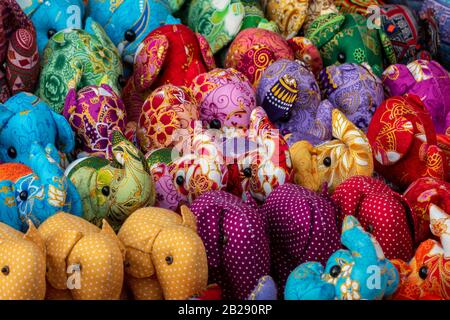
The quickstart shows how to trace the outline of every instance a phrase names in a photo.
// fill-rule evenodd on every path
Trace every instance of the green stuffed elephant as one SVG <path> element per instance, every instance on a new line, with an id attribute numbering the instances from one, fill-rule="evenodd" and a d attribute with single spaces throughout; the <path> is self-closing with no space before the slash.
<path id="1" fill-rule="evenodd" d="M 369 28 L 368 21 L 364 16 L 357 14 L 350 14 L 330 13 L 325 15 L 320 16 L 311 23 L 305 32 L 305 36 L 313 42 L 319 49 L 323 61 L 324 67 L 335 64 L 352 63 L 356 63 L 360 64 L 366 62 L 370 65 L 377 76 L 381 75 L 384 69 L 383 66 L 386 60 L 386 65 L 396 63 L 395 53 L 388 37 L 381 28 Z"/>
<path id="2" fill-rule="evenodd" d="M 112 153 L 115 159 L 111 164 L 107 159 L 96 157 L 86 157 L 73 162 L 66 170 L 66 174 L 74 184 L 80 195 L 83 205 L 83 217 L 97 226 L 101 226 L 102 219 L 106 219 L 113 229 L 118 230 L 124 220 L 133 212 L 142 207 L 154 205 L 155 199 L 155 192 L 154 183 L 147 163 L 143 154 L 132 143 L 125 139 L 122 133 L 116 130 L 112 134 Z"/>

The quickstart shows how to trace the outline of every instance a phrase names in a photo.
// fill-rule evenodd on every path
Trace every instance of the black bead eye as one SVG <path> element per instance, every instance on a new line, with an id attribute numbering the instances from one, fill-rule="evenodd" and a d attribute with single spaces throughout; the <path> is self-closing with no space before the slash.
<path id="1" fill-rule="evenodd" d="M 132 30 L 127 30 L 125 33 L 124 38 L 125 36 L 125 38 L 128 42 L 132 42 L 136 39 L 136 35 L 134 31 Z"/>
<path id="2" fill-rule="evenodd" d="M 252 171 L 250 167 L 248 167 L 244 169 L 243 172 L 245 177 L 251 177 L 252 175 Z"/>
<path id="3" fill-rule="evenodd" d="M 49 39 L 58 32 L 57 31 L 57 30 L 52 28 L 48 30 L 47 35 Z"/>
<path id="4" fill-rule="evenodd" d="M 366 226 L 366 231 L 370 233 L 372 233 L 374 229 L 373 225 L 369 224 Z"/>
<path id="5" fill-rule="evenodd" d="M 124 264 L 125 269 L 126 268 L 129 268 L 130 266 L 130 262 L 126 261 Z"/>
<path id="6" fill-rule="evenodd" d="M 323 159 L 323 163 L 326 167 L 330 167 L 331 165 L 331 159 L 330 157 L 326 157 Z"/>
<path id="7" fill-rule="evenodd" d="M 9 273 L 10 271 L 8 266 L 4 266 L 3 268 L 2 266 L 1 273 L 6 276 L 10 274 Z"/>
<path id="8" fill-rule="evenodd" d="M 178 176 L 176 179 L 176 184 L 181 186 L 184 182 L 184 177 L 182 176 Z"/>
<path id="9" fill-rule="evenodd" d="M 108 197 L 110 193 L 110 189 L 109 186 L 103 186 L 101 190 L 102 194 L 107 197 L 107 195 Z"/>
<path id="10" fill-rule="evenodd" d="M 173 258 L 170 254 L 169 256 L 166 256 L 165 260 L 168 265 L 171 265 L 173 262 Z"/>
<path id="11" fill-rule="evenodd" d="M 425 280 L 427 278 L 428 272 L 428 267 L 426 266 L 422 266 L 419 270 L 419 277 L 423 280 Z"/>
<path id="12" fill-rule="evenodd" d="M 338 277 L 341 272 L 341 267 L 338 265 L 334 265 L 330 270 L 330 275 L 334 278 Z"/>
<path id="13" fill-rule="evenodd" d="M 28 192 L 25 190 L 24 190 L 20 192 L 19 197 L 22 201 L 26 201 L 28 197 Z"/>
<path id="14" fill-rule="evenodd" d="M 219 129 L 221 128 L 221 124 L 220 120 L 216 119 L 213 119 L 210 123 L 210 128 L 213 129 Z"/>
<path id="15" fill-rule="evenodd" d="M 280 118 L 281 123 L 282 122 L 287 122 L 289 121 L 291 117 L 291 113 L 289 112 L 285 114 Z"/>
<path id="16" fill-rule="evenodd" d="M 223 244 L 226 244 L 228 240 L 228 236 L 225 234 L 226 235 L 221 234 L 219 237 L 219 241 Z"/>
<path id="17" fill-rule="evenodd" d="M 8 156 L 12 159 L 15 159 L 17 157 L 17 153 L 15 148 L 13 147 L 9 147 L 7 151 Z"/>
<path id="18" fill-rule="evenodd" d="M 337 58 L 338 62 L 343 63 L 345 63 L 346 59 L 346 57 L 344 53 L 342 52 L 339 53 Z"/>
<path id="19" fill-rule="evenodd" d="M 119 85 L 123 88 L 124 87 L 125 87 L 127 82 L 124 76 L 123 75 L 119 75 L 118 80 Z"/>

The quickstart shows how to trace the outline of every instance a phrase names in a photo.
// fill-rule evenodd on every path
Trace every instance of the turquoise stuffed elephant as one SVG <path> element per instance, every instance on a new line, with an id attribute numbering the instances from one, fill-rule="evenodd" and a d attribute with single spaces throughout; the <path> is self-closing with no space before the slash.
<path id="1" fill-rule="evenodd" d="M 28 166 L 18 163 L 8 163 L 0 164 L 0 221 L 20 231 L 25 232 L 28 228 L 28 220 L 30 219 L 36 227 L 38 226 L 49 217 L 60 211 L 71 213 L 80 216 L 82 211 L 80 196 L 74 186 L 64 174 L 63 169 L 58 165 L 59 159 L 57 151 L 51 143 L 44 147 L 34 141 L 30 147 Z"/>
<path id="2" fill-rule="evenodd" d="M 47 104 L 37 97 L 29 93 L 21 92 L 8 99 L 4 104 L 0 104 L 0 163 L 9 162 L 21 163 L 31 167 L 32 163 L 29 156 L 31 145 L 35 142 L 44 147 L 50 144 L 58 149 L 61 153 L 67 153 L 73 150 L 75 143 L 74 134 L 68 122 L 63 116 L 53 112 Z"/>
<path id="3" fill-rule="evenodd" d="M 341 242 L 348 250 L 341 249 L 332 254 L 328 260 L 325 269 L 319 262 L 309 262 L 301 264 L 288 277 L 285 289 L 285 300 L 291 300 L 378 300 L 393 294 L 398 287 L 399 279 L 398 271 L 389 260 L 385 258 L 381 248 L 373 236 L 364 230 L 356 218 L 348 215 L 344 220 L 342 229 Z"/>

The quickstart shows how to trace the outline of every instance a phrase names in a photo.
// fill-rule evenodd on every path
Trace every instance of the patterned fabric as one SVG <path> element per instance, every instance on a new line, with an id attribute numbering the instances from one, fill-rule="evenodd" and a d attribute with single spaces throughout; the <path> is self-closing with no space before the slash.
<path id="1" fill-rule="evenodd" d="M 369 126 L 367 136 L 372 147 L 375 163 L 375 170 L 387 179 L 404 190 L 413 182 L 418 179 L 426 176 L 444 180 L 445 175 L 448 171 L 445 155 L 437 145 L 435 130 L 429 113 L 418 96 L 407 94 L 403 96 L 394 96 L 384 101 L 376 111 Z"/>
<path id="2" fill-rule="evenodd" d="M 308 261 L 317 261 L 324 264 L 332 253 L 340 248 L 339 233 L 336 223 L 338 213 L 330 198 L 325 194 L 321 195 L 302 187 L 287 183 L 275 189 L 269 196 L 261 207 L 261 215 L 266 221 L 269 234 L 272 268 L 271 274 L 277 282 L 280 294 L 282 293 L 288 276 L 299 264 Z"/>
<path id="3" fill-rule="evenodd" d="M 128 218 L 119 231 L 118 236 L 126 248 L 126 257 L 124 263 L 129 266 L 125 269 L 126 277 L 126 283 L 136 300 L 154 300 L 158 299 L 175 300 L 182 300 L 204 291 L 208 283 L 208 266 L 207 257 L 203 243 L 197 232 L 196 218 L 190 210 L 184 206 L 181 210 L 181 215 L 166 209 L 152 207 L 139 209 Z"/>
<path id="4" fill-rule="evenodd" d="M 436 133 L 450 135 L 450 100 L 447 98 L 450 91 L 450 76 L 445 68 L 435 61 L 415 60 L 407 65 L 399 64 L 389 66 L 383 73 L 383 83 L 388 93 L 392 96 L 402 95 L 407 93 L 416 95 L 421 99 L 431 116 Z"/>
<path id="5" fill-rule="evenodd" d="M 45 242 L 47 258 L 47 280 L 53 296 L 66 294 L 70 298 L 76 300 L 106 300 L 119 299 L 122 289 L 124 274 L 124 258 L 125 250 L 114 232 L 105 220 L 101 229 L 80 218 L 61 212 L 48 219 L 37 229 Z M 81 278 L 77 284 L 76 279 L 77 273 Z M 68 287 L 69 283 L 73 285 L 72 289 Z M 47 299 L 51 298 L 47 293 Z"/>
<path id="6" fill-rule="evenodd" d="M 54 35 L 50 40 L 44 52 L 42 63 L 43 68 L 40 77 L 39 86 L 37 90 L 37 95 L 49 104 L 54 111 L 60 113 L 63 111 L 65 99 L 70 89 L 74 89 L 77 91 L 86 86 L 106 84 L 110 86 L 116 93 L 120 93 L 118 81 L 119 76 L 122 75 L 122 67 L 119 53 L 107 36 L 98 24 L 92 21 L 91 27 L 93 31 L 93 35 L 81 29 L 65 30 Z"/>
<path id="7" fill-rule="evenodd" d="M 334 0 L 334 2 L 339 11 L 345 13 L 357 13 L 362 15 L 366 15 L 367 13 L 367 8 L 370 6 L 379 6 L 383 5 L 383 1 L 379 0 Z"/>
<path id="8" fill-rule="evenodd" d="M 248 203 L 244 203 L 237 197 L 223 191 L 215 191 L 203 194 L 192 203 L 190 208 L 196 217 L 198 232 L 205 245 L 208 262 L 209 282 L 217 282 L 223 289 L 223 299 L 246 299 L 258 283 L 259 278 L 270 273 L 270 263 L 269 240 L 265 231 L 264 222 L 258 213 L 256 203 L 252 202 L 251 196 Z"/>
<path id="9" fill-rule="evenodd" d="M 269 21 L 265 19 L 263 9 L 261 5 L 259 0 L 240 0 L 244 7 L 245 13 L 241 28 L 241 31 L 248 28 L 255 28 L 255 27 L 267 29 L 275 32 L 279 32 L 279 29 L 277 25 L 274 21 Z"/>
<path id="10" fill-rule="evenodd" d="M 348 118 L 353 123 L 364 132 L 366 132 L 374 112 L 384 99 L 384 93 L 381 80 L 372 72 L 372 68 L 366 63 L 361 64 L 345 63 L 346 64 L 329 66 L 320 73 L 319 80 L 319 84 L 321 88 L 323 97 L 330 101 L 333 106 L 345 114 Z"/>
<path id="11" fill-rule="evenodd" d="M 285 39 L 276 33 L 271 31 L 259 28 L 249 28 L 239 33 L 231 44 L 226 56 L 225 63 L 225 68 L 234 68 L 244 74 L 256 88 L 260 79 L 265 69 L 273 62 L 282 58 L 292 60 L 294 59 L 294 53 Z"/>
<path id="12" fill-rule="evenodd" d="M 5 102 L 10 96 L 22 91 L 32 92 L 37 82 L 39 74 L 39 56 L 37 51 L 36 36 L 34 26 L 21 9 L 15 0 L 4 0 L 0 5 L 0 63 L 3 67 L 0 71 L 0 103 Z"/>
<path id="13" fill-rule="evenodd" d="M 313 73 L 316 77 L 323 68 L 323 64 L 321 56 L 319 51 L 309 39 L 302 37 L 295 37 L 288 40 L 289 44 L 294 51 L 295 59 L 304 62 Z"/>
<path id="14" fill-rule="evenodd" d="M 276 22 L 280 30 L 282 35 L 285 37 L 295 36 L 300 30 L 305 20 L 308 8 L 308 0 L 268 0 L 266 7 L 266 13 L 268 18 Z"/>
<path id="15" fill-rule="evenodd" d="M 232 41 L 241 28 L 245 13 L 245 8 L 240 0 L 223 0 L 219 1 L 203 0 L 193 0 L 190 2 L 187 20 L 188 26 L 193 30 L 203 35 L 208 41 L 214 54 L 216 53 L 222 48 Z"/>
<path id="16" fill-rule="evenodd" d="M 124 100 L 126 104 L 129 117 L 131 121 L 138 121 L 144 101 L 153 90 L 165 84 L 172 84 L 178 86 L 189 86 L 193 79 L 198 75 L 214 68 L 215 66 L 214 58 L 208 43 L 204 37 L 191 31 L 188 27 L 180 24 L 161 26 L 150 33 L 144 40 L 137 51 L 134 63 L 133 74 L 127 83 L 123 91 Z"/>
<path id="17" fill-rule="evenodd" d="M 105 158 L 111 160 L 113 156 L 111 147 L 112 135 L 113 130 L 117 130 L 124 133 L 127 120 L 125 107 L 119 96 L 107 85 L 99 86 L 88 86 L 77 92 L 75 89 L 71 89 L 66 98 L 63 114 L 71 125 L 81 143 L 80 149 L 75 151 L 82 156 L 96 156 Z"/>
<path id="18" fill-rule="evenodd" d="M 371 148 L 366 136 L 337 109 L 334 109 L 332 115 L 332 134 L 335 139 L 319 145 L 315 147 L 306 141 L 300 141 L 293 144 L 290 150 L 294 171 L 294 182 L 314 191 L 320 191 L 324 183 L 326 182 L 331 192 L 343 181 L 352 176 L 358 175 L 371 176 L 373 172 L 373 162 Z"/>
<path id="19" fill-rule="evenodd" d="M 303 25 L 303 29 L 306 30 L 309 26 L 317 17 L 331 13 L 338 13 L 338 9 L 336 7 L 334 3 L 335 0 L 309 0 L 307 15 Z"/>

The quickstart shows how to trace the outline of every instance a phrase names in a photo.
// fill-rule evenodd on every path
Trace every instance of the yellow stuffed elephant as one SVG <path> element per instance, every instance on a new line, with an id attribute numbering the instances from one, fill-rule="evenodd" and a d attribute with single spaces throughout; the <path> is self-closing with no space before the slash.
<path id="1" fill-rule="evenodd" d="M 352 176 L 357 175 L 371 176 L 373 172 L 373 161 L 371 147 L 365 134 L 346 118 L 344 114 L 335 108 L 332 113 L 332 134 L 335 139 L 315 146 L 306 141 L 299 141 L 292 145 L 290 149 L 291 158 L 294 170 L 294 182 L 307 188 L 314 191 L 319 191 L 325 181 L 328 185 L 328 189 L 332 192 L 339 183 Z"/>
<path id="2" fill-rule="evenodd" d="M 196 230 L 196 218 L 186 206 L 181 206 L 181 215 L 166 209 L 154 207 L 143 208 L 136 211 L 129 216 L 120 229 L 118 236 L 126 248 L 125 271 L 126 283 L 136 300 L 155 300 L 159 299 L 182 300 L 202 292 L 207 286 L 208 274 L 207 259 L 204 245 Z"/>
<path id="3" fill-rule="evenodd" d="M 45 244 L 30 219 L 28 222 L 29 227 L 26 235 L 0 222 L 0 300 L 40 300 L 44 299 L 46 290 L 45 275 L 46 267 Z"/>
<path id="4" fill-rule="evenodd" d="M 45 241 L 47 257 L 47 290 L 46 299 L 104 300 L 120 298 L 123 284 L 125 249 L 109 224 L 104 219 L 102 229 L 77 216 L 61 212 L 44 221 L 38 229 L 39 233 Z"/>

